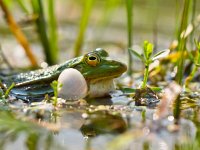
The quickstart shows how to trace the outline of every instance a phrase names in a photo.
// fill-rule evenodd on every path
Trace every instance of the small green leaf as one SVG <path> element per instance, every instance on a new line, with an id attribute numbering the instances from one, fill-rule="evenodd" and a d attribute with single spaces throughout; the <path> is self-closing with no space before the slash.
<path id="1" fill-rule="evenodd" d="M 8 89 L 6 90 L 5 94 L 5 98 L 8 98 L 8 96 L 10 92 L 12 89 L 13 87 L 14 89 L 15 83 L 12 83 Z"/>
<path id="2" fill-rule="evenodd" d="M 149 88 L 155 92 L 161 92 L 163 89 L 160 87 L 152 87 L 152 86 Z"/>
<path id="3" fill-rule="evenodd" d="M 147 47 L 147 50 L 148 54 L 147 52 L 148 56 L 149 57 L 150 57 L 153 51 L 153 44 L 149 43 Z"/>
<path id="4" fill-rule="evenodd" d="M 145 57 L 147 60 L 148 60 L 153 52 L 153 44 L 149 43 L 148 41 L 144 41 L 144 51 L 143 49 Z"/>
<path id="5" fill-rule="evenodd" d="M 138 58 L 144 62 L 145 62 L 144 57 L 140 54 L 138 53 L 134 50 L 129 48 L 129 52 L 130 51 Z"/>
<path id="6" fill-rule="evenodd" d="M 164 49 L 166 50 L 163 50 L 155 54 L 152 58 L 153 61 L 167 56 L 170 52 L 170 50 L 168 49 Z"/>
<path id="7" fill-rule="evenodd" d="M 124 88 L 120 90 L 125 94 L 130 94 L 135 93 L 136 89 L 132 88 Z"/>

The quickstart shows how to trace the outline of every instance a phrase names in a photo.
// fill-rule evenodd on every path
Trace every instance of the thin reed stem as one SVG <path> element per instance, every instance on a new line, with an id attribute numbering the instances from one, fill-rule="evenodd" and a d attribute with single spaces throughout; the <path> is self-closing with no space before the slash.
<path id="1" fill-rule="evenodd" d="M 178 60 L 178 69 L 177 73 L 176 80 L 181 86 L 182 84 L 183 76 L 184 66 L 184 62 L 185 58 L 184 54 L 186 49 L 186 45 L 187 37 L 185 37 L 185 31 L 187 27 L 188 24 L 189 10 L 191 0 L 185 0 L 183 14 L 182 13 L 182 18 L 180 27 L 178 35 L 178 51 L 182 52 L 181 53 L 181 55 Z"/>
<path id="2" fill-rule="evenodd" d="M 74 50 L 74 54 L 75 52 L 74 56 L 76 57 L 80 55 L 81 53 L 81 49 L 83 44 L 85 32 L 87 27 L 90 14 L 94 1 L 95 0 L 86 0 L 85 4 L 85 8 L 84 8 L 82 17 L 80 23 L 78 35 L 75 43 Z"/>
<path id="3" fill-rule="evenodd" d="M 133 0 L 126 0 L 126 4 L 127 16 L 127 28 L 128 44 L 128 49 L 127 47 L 128 53 L 128 75 L 130 75 L 131 77 L 132 73 L 132 58 L 131 53 L 129 49 L 132 47 L 132 40 L 133 42 L 132 34 L 133 30 L 132 32 L 133 25 L 132 20 L 133 12 L 132 14 L 133 6 Z"/>
<path id="4" fill-rule="evenodd" d="M 145 65 L 144 80 L 143 78 L 142 88 L 146 88 L 147 83 L 148 79 L 149 71 L 149 64 L 147 65 Z"/>
<path id="5" fill-rule="evenodd" d="M 58 51 L 59 53 L 58 44 L 58 40 L 57 29 L 57 25 L 54 7 L 55 6 L 55 2 L 57 1 L 52 0 L 48 0 L 48 21 L 49 29 L 48 27 L 49 31 L 49 42 L 51 49 L 50 47 L 51 53 L 51 55 L 53 63 L 54 65 L 57 62 L 58 58 Z"/>
<path id="6" fill-rule="evenodd" d="M 45 19 L 43 9 L 44 11 L 42 0 L 31 0 L 34 14 L 38 15 L 38 17 L 36 21 L 37 28 L 38 32 L 42 45 L 44 49 L 45 57 L 46 55 L 46 60 L 49 65 L 53 65 L 55 62 L 53 58 L 52 52 L 48 38 L 47 33 L 47 28 L 46 21 Z"/>

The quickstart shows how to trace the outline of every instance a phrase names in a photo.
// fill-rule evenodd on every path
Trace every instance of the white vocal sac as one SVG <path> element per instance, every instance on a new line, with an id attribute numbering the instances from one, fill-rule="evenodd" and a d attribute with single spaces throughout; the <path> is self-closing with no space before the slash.
<path id="1" fill-rule="evenodd" d="M 62 85 L 61 87 L 58 87 L 58 97 L 68 100 L 77 100 L 85 97 L 87 94 L 88 89 L 86 80 L 85 79 L 81 73 L 77 70 L 72 68 L 67 68 L 69 69 L 66 69 L 60 74 L 58 79 L 58 83 Z"/>

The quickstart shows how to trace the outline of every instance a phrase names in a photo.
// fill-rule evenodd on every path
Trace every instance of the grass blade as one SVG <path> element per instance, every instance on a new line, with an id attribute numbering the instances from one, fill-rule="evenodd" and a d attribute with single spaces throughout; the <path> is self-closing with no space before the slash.
<path id="1" fill-rule="evenodd" d="M 188 38 L 184 37 L 184 33 L 187 27 L 189 14 L 189 9 L 191 2 L 191 0 L 185 0 L 183 14 L 182 13 L 182 18 L 180 27 L 178 35 L 178 51 L 182 52 L 181 53 L 181 56 L 179 58 L 177 63 L 178 65 L 178 69 L 177 73 L 176 80 L 181 86 L 182 84 L 183 75 L 184 67 L 184 55 L 186 47 L 186 43 L 187 39 Z"/>
<path id="2" fill-rule="evenodd" d="M 132 24 L 132 17 L 133 13 L 132 15 L 133 5 L 133 0 L 126 0 L 126 4 L 127 16 L 127 27 L 128 43 L 128 75 L 131 75 L 132 73 L 132 58 L 131 53 L 129 48 L 133 47 L 132 46 L 132 39 L 133 41 L 132 34 L 132 27 L 133 29 Z"/>
<path id="3" fill-rule="evenodd" d="M 50 65 L 53 65 L 55 62 L 53 58 L 53 56 L 51 52 L 52 52 L 49 41 L 47 35 L 47 28 L 45 19 L 43 10 L 44 10 L 42 2 L 42 0 L 31 0 L 33 9 L 33 11 L 37 16 L 38 14 L 38 17 L 36 21 L 37 28 L 38 32 L 42 45 L 44 49 L 45 54 L 47 63 Z"/>
<path id="4" fill-rule="evenodd" d="M 59 53 L 58 44 L 57 28 L 57 26 L 55 12 L 54 8 L 55 4 L 56 1 L 52 0 L 48 0 L 48 17 L 49 33 L 48 31 L 49 35 L 49 42 L 51 49 L 50 47 L 51 52 L 53 64 L 55 64 L 57 62 L 58 58 L 58 51 Z"/>
<path id="5" fill-rule="evenodd" d="M 130 53 L 131 52 L 138 58 L 144 62 L 145 62 L 145 61 L 142 55 L 138 53 L 134 50 L 129 48 Z"/>
<path id="6" fill-rule="evenodd" d="M 26 6 L 25 5 L 25 1 L 23 0 L 17 0 L 17 2 L 23 11 L 27 14 L 31 13 L 30 12 Z"/>
<path id="7" fill-rule="evenodd" d="M 85 5 L 85 6 L 81 20 L 79 28 L 78 36 L 77 37 L 74 48 L 75 57 L 79 56 L 81 52 L 81 49 L 83 44 L 85 31 L 86 31 L 86 28 L 88 24 L 88 21 L 90 14 L 94 1 L 95 0 L 86 0 Z"/>

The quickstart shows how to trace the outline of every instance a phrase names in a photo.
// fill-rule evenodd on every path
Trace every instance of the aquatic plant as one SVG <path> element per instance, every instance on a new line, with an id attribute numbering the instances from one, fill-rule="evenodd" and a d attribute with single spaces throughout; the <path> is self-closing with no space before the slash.
<path id="1" fill-rule="evenodd" d="M 58 51 L 59 53 L 58 44 L 58 38 L 57 27 L 57 23 L 55 13 L 55 7 L 56 1 L 52 0 L 48 0 L 47 2 L 48 6 L 47 5 L 48 9 L 48 25 L 49 41 L 49 45 L 51 49 L 50 48 L 51 52 L 52 62 L 54 64 L 56 64 L 58 60 Z"/>
<path id="2" fill-rule="evenodd" d="M 23 0 L 16 0 L 17 3 L 23 11 L 27 14 L 31 13 L 30 12 L 30 11 L 27 7 L 27 5 L 26 7 L 27 1 Z"/>
<path id="3" fill-rule="evenodd" d="M 160 58 L 164 57 L 170 53 L 169 49 L 163 50 L 159 52 L 152 56 L 153 52 L 153 44 L 147 41 L 144 41 L 143 48 L 143 54 L 140 54 L 134 50 L 133 49 L 129 49 L 132 53 L 133 54 L 138 58 L 144 63 L 145 67 L 143 82 L 141 88 L 146 88 L 147 84 L 148 77 L 149 73 L 149 65 L 155 61 L 156 60 Z"/>
<path id="4" fill-rule="evenodd" d="M 141 113 L 142 121 L 144 124 L 146 121 L 146 109 L 143 109 Z"/>
<path id="5" fill-rule="evenodd" d="M 34 14 L 38 16 L 36 20 L 36 24 L 40 40 L 43 46 L 46 58 L 47 63 L 50 65 L 52 65 L 56 63 L 57 62 L 58 54 L 57 38 L 56 25 L 56 21 L 54 13 L 54 2 L 51 0 L 48 1 L 48 7 L 49 5 L 48 11 L 48 15 L 49 23 L 48 25 L 45 17 L 44 10 L 43 1 L 39 0 L 31 0 L 33 10 Z"/>
<path id="6" fill-rule="evenodd" d="M 62 85 L 58 83 L 59 82 L 55 80 L 51 83 L 51 87 L 52 87 L 54 92 L 54 96 L 51 98 L 53 106 L 56 107 L 58 102 L 58 87 L 59 89 Z"/>
<path id="7" fill-rule="evenodd" d="M 79 30 L 76 41 L 75 40 L 74 51 L 74 56 L 76 57 L 80 55 L 82 46 L 83 45 L 84 37 L 85 32 L 87 27 L 89 18 L 91 11 L 94 1 L 95 0 L 86 0 L 85 2 L 85 6 L 83 11 L 82 16 L 80 23 Z"/>
<path id="8" fill-rule="evenodd" d="M 0 89 L 1 89 L 0 93 L 0 97 L 1 101 L 2 101 L 6 103 L 6 99 L 8 98 L 9 94 L 12 89 L 13 87 L 14 89 L 15 83 L 13 83 L 7 88 L 3 85 L 1 81 L 0 82 Z"/>
<path id="9" fill-rule="evenodd" d="M 177 73 L 176 78 L 177 84 L 178 82 L 181 86 L 182 84 L 183 78 L 184 64 L 185 58 L 184 54 L 186 50 L 186 44 L 187 40 L 186 31 L 188 24 L 188 20 L 190 11 L 189 10 L 191 2 L 191 0 L 185 0 L 184 3 L 184 7 L 182 15 L 182 17 L 179 30 L 177 35 L 178 43 L 177 49 L 180 53 L 180 55 L 177 61 Z"/>
<path id="10" fill-rule="evenodd" d="M 12 83 L 5 92 L 4 97 L 7 98 L 8 98 L 8 96 L 10 92 L 12 89 L 13 87 L 14 89 L 15 83 Z"/>
<path id="11" fill-rule="evenodd" d="M 197 71 L 199 66 L 200 66 L 200 42 L 197 42 L 195 39 L 195 43 L 197 48 L 196 55 L 196 57 L 193 57 L 193 55 L 190 55 L 190 58 L 191 56 L 194 64 L 194 66 L 191 72 L 187 78 L 186 78 L 185 82 L 185 86 L 188 87 L 189 84 L 194 77 Z"/>
<path id="12" fill-rule="evenodd" d="M 126 0 L 126 4 L 127 16 L 127 31 L 128 43 L 127 47 L 128 47 L 127 51 L 128 49 L 128 72 L 127 70 L 128 75 L 131 75 L 132 73 L 132 58 L 131 54 L 130 49 L 132 46 L 133 37 L 132 34 L 133 26 L 132 28 L 133 24 L 133 18 L 132 20 L 133 12 L 132 14 L 133 10 L 133 0 Z"/>

